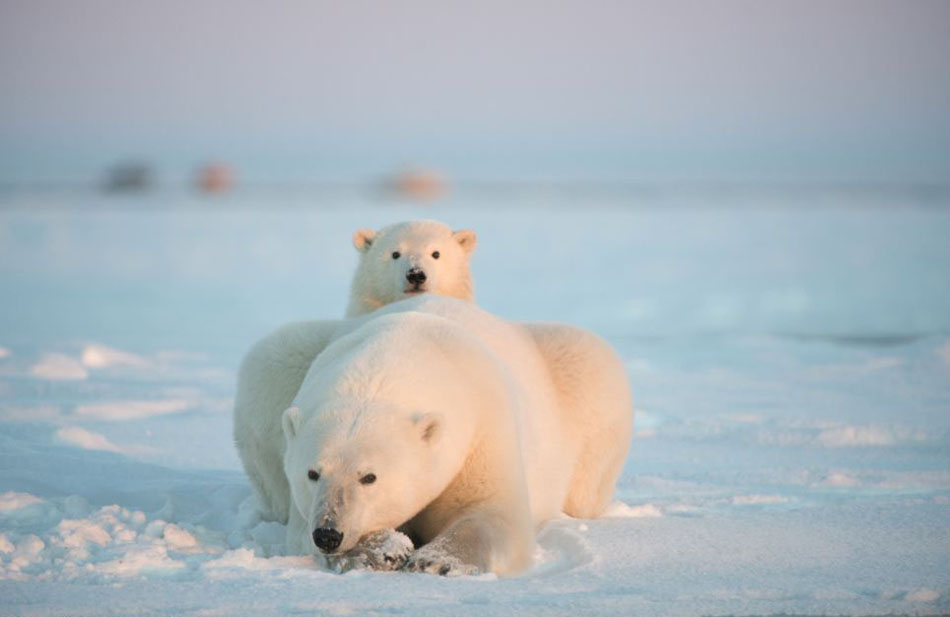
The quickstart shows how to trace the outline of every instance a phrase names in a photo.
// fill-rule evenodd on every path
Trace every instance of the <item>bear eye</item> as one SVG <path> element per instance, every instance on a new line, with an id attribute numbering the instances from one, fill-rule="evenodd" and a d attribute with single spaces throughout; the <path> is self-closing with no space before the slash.
<path id="1" fill-rule="evenodd" d="M 431 255 L 433 259 L 439 259 L 440 255 L 440 252 L 438 251 L 434 251 Z"/>
<path id="2" fill-rule="evenodd" d="M 399 258 L 401 255 L 402 254 L 398 251 L 394 251 L 393 253 L 392 251 L 392 257 L 394 260 Z"/>
<path id="3" fill-rule="evenodd" d="M 375 474 L 370 473 L 360 478 L 360 484 L 368 485 L 374 483 L 377 479 Z"/>
<path id="4" fill-rule="evenodd" d="M 312 469 L 308 471 L 308 478 L 312 481 L 318 481 L 320 477 L 320 474 L 316 471 Z"/>

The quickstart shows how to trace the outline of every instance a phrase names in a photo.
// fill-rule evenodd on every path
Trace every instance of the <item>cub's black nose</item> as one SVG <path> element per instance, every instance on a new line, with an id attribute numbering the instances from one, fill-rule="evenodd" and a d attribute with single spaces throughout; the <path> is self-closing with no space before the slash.
<path id="1" fill-rule="evenodd" d="M 411 284 L 416 285 L 420 285 L 425 282 L 427 278 L 425 272 L 418 268 L 412 268 L 406 273 L 406 278 Z"/>
<path id="2" fill-rule="evenodd" d="M 315 529 L 312 535 L 315 545 L 322 551 L 326 553 L 331 552 L 341 545 L 343 534 L 332 528 L 324 527 Z"/>

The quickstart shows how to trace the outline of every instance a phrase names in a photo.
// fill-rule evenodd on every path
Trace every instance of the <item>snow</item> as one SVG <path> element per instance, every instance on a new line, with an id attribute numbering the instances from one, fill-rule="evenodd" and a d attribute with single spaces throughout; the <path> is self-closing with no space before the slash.
<path id="1" fill-rule="evenodd" d="M 0 495 L 0 511 L 14 511 L 35 504 L 44 502 L 43 500 L 30 494 L 10 491 Z"/>
<path id="2" fill-rule="evenodd" d="M 237 194 L 211 205 L 181 194 L 134 199 L 9 193 L 0 201 L 0 458 L 0 615 L 204 615 L 352 614 L 511 615 L 933 614 L 950 611 L 950 244 L 950 200 L 908 192 L 587 193 L 580 195 L 547 190 L 457 195 L 443 207 L 422 210 L 344 189 L 303 194 Z M 563 320 L 593 329 L 617 347 L 631 378 L 637 410 L 634 442 L 607 517 L 595 520 L 557 519 L 540 529 L 534 565 L 523 577 L 465 576 L 450 579 L 397 572 L 333 571 L 319 558 L 283 555 L 283 526 L 260 520 L 232 443 L 230 414 L 238 362 L 254 340 L 287 320 L 341 316 L 356 255 L 348 240 L 355 228 L 426 216 L 479 231 L 474 267 L 479 304 L 510 319 Z"/>
<path id="3" fill-rule="evenodd" d="M 49 380 L 82 380 L 88 378 L 88 373 L 81 363 L 66 354 L 58 353 L 50 353 L 44 355 L 32 368 L 32 374 L 36 377 Z"/>
<path id="4" fill-rule="evenodd" d="M 631 517 L 631 518 L 640 517 L 662 517 L 662 510 L 653 504 L 644 504 L 636 506 L 631 506 L 618 501 L 613 501 L 607 508 L 603 515 L 606 518 Z"/>
<path id="5" fill-rule="evenodd" d="M 183 399 L 165 399 L 156 401 L 142 400 L 109 401 L 101 403 L 77 405 L 74 411 L 76 415 L 91 419 L 117 421 L 128 420 L 160 415 L 179 413 L 188 409 L 193 406 L 193 402 Z"/>
<path id="6" fill-rule="evenodd" d="M 147 362 L 142 358 L 136 355 L 102 345 L 96 344 L 90 344 L 85 347 L 82 352 L 81 359 L 82 364 L 90 368 L 103 368 L 126 365 L 136 367 L 143 367 L 147 366 Z"/>
<path id="7" fill-rule="evenodd" d="M 750 495 L 742 495 L 734 496 L 731 501 L 735 505 L 746 505 L 769 504 L 774 504 L 787 503 L 789 499 L 781 495 L 773 495 L 754 494 Z"/>
<path id="8" fill-rule="evenodd" d="M 58 428 L 54 435 L 61 442 L 86 450 L 96 450 L 119 453 L 133 456 L 144 455 L 155 451 L 153 447 L 133 444 L 119 446 L 109 441 L 104 435 L 76 426 Z"/>
<path id="9" fill-rule="evenodd" d="M 64 427 L 57 430 L 55 434 L 56 438 L 64 442 L 86 450 L 99 450 L 115 452 L 122 452 L 123 449 L 111 443 L 107 438 L 100 434 L 92 432 L 77 426 L 71 427 Z"/>

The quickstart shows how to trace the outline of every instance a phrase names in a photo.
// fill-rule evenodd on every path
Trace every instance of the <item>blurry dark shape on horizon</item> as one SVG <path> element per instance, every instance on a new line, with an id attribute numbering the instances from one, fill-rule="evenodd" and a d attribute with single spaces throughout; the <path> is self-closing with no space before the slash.
<path id="1" fill-rule="evenodd" d="M 107 172 L 103 188 L 108 192 L 143 192 L 152 188 L 154 184 L 154 174 L 150 166 L 142 162 L 130 161 L 117 164 Z"/>
<path id="2" fill-rule="evenodd" d="M 231 191 L 234 187 L 236 178 L 233 168 L 225 163 L 221 162 L 211 162 L 200 167 L 197 172 L 195 181 L 197 189 L 201 192 L 209 194 L 221 194 Z"/>
<path id="3" fill-rule="evenodd" d="M 448 183 L 442 174 L 434 170 L 419 168 L 411 168 L 401 172 L 383 182 L 383 187 L 386 192 L 393 193 L 400 197 L 417 201 L 430 202 L 435 201 L 445 196 L 448 191 Z"/>

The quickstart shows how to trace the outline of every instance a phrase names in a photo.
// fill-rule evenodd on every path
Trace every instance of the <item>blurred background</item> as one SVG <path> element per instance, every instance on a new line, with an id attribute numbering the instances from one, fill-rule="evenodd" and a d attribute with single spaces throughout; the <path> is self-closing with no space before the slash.
<path id="1" fill-rule="evenodd" d="M 5 186 L 88 185 L 101 181 L 106 170 L 121 164 L 146 166 L 157 186 L 189 185 L 200 167 L 219 160 L 234 169 L 239 186 L 371 182 L 408 166 L 429 166 L 455 182 L 502 182 L 943 184 L 950 174 L 950 8 L 942 1 L 727 2 L 478 2 L 477 6 L 437 2 L 108 2 L 3 1 L 0 23 L 0 180 Z"/>

